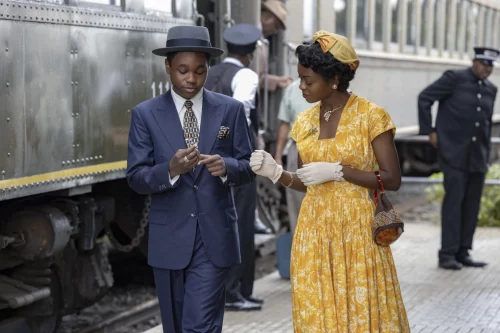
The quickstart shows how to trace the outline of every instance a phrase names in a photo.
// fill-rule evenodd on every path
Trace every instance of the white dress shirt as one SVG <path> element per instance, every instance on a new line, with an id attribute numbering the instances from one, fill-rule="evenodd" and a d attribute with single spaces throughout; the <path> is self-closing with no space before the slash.
<path id="1" fill-rule="evenodd" d="M 227 63 L 231 63 L 243 68 L 237 72 L 233 78 L 231 84 L 231 88 L 233 92 L 233 98 L 243 103 L 246 117 L 248 125 L 251 125 L 250 114 L 251 109 L 255 108 L 255 99 L 257 91 L 259 80 L 258 74 L 250 69 L 245 67 L 238 59 L 230 57 L 226 57 L 223 62 Z"/>
<path id="2" fill-rule="evenodd" d="M 192 108 L 197 120 L 198 130 L 201 131 L 201 122 L 203 103 L 203 89 L 202 89 L 191 99 L 190 99 L 193 104 Z M 174 103 L 179 116 L 180 122 L 182 127 L 184 127 L 184 117 L 187 110 L 185 105 L 186 99 L 177 94 L 172 88 L 171 92 Z M 169 180 L 172 186 L 174 185 L 180 177 L 180 175 L 178 175 L 173 178 L 171 178 L 169 173 Z M 223 182 L 225 182 L 228 176 L 223 176 L 225 177 L 220 177 Z"/>

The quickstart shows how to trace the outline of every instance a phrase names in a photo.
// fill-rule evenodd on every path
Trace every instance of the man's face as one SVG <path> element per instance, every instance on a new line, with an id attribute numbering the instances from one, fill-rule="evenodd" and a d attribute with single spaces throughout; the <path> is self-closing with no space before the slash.
<path id="1" fill-rule="evenodd" d="M 488 78 L 491 74 L 493 70 L 493 66 L 487 64 L 480 60 L 475 60 L 473 61 L 473 65 L 472 67 L 474 75 L 480 80 L 484 80 Z"/>
<path id="2" fill-rule="evenodd" d="M 204 53 L 198 52 L 180 52 L 174 56 L 170 63 L 165 59 L 165 63 L 166 70 L 170 77 L 172 88 L 177 94 L 186 99 L 192 99 L 203 87 L 206 80 L 209 66 L 207 57 Z"/>
<path id="3" fill-rule="evenodd" d="M 261 16 L 262 32 L 264 37 L 266 38 L 273 35 L 277 34 L 282 27 L 280 22 L 278 18 L 273 14 L 267 11 L 262 11 Z"/>

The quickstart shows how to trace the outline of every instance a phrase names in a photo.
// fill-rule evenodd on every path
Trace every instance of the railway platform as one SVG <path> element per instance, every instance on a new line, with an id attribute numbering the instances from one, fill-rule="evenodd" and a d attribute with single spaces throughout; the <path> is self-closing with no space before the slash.
<path id="1" fill-rule="evenodd" d="M 404 235 L 392 247 L 404 300 L 410 323 L 412 333 L 500 333 L 500 228 L 477 228 L 474 249 L 471 253 L 473 257 L 490 263 L 484 268 L 465 268 L 460 271 L 448 271 L 437 268 L 437 252 L 440 242 L 440 226 L 436 223 L 407 221 Z M 226 312 L 223 333 L 293 333 L 290 297 L 290 282 L 279 278 L 277 271 L 256 281 L 255 294 L 266 299 L 261 312 Z M 160 325 L 144 333 L 163 333 Z"/>

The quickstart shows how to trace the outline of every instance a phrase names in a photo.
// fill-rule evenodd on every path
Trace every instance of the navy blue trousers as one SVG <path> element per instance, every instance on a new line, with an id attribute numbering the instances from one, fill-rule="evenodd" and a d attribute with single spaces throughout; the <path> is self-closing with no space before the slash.
<path id="1" fill-rule="evenodd" d="M 192 259 L 188 266 L 181 270 L 172 270 L 157 268 L 153 268 L 155 279 L 156 289 L 161 311 L 163 333 L 222 333 L 225 299 L 225 288 L 229 268 L 216 267 L 208 258 L 199 228 L 197 228 Z"/>
<path id="2" fill-rule="evenodd" d="M 464 257 L 468 256 L 468 250 L 472 249 L 473 238 L 477 224 L 481 198 L 483 190 L 486 173 L 474 173 L 466 172 L 452 168 L 443 161 L 441 161 L 440 166 L 444 176 L 444 182 L 445 196 L 442 205 L 441 219 L 442 221 L 442 244 L 439 254 L 439 260 L 445 260 L 456 257 Z"/>

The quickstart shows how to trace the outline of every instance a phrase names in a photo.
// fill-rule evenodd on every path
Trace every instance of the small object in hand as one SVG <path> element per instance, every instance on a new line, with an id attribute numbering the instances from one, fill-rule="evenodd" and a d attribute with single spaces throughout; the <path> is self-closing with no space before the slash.
<path id="1" fill-rule="evenodd" d="M 404 224 L 400 216 L 395 210 L 386 195 L 381 177 L 379 171 L 375 171 L 379 184 L 380 195 L 378 195 L 377 190 L 374 190 L 374 196 L 376 207 L 374 219 L 372 225 L 373 238 L 377 245 L 387 247 L 396 241 L 404 231 Z"/>

